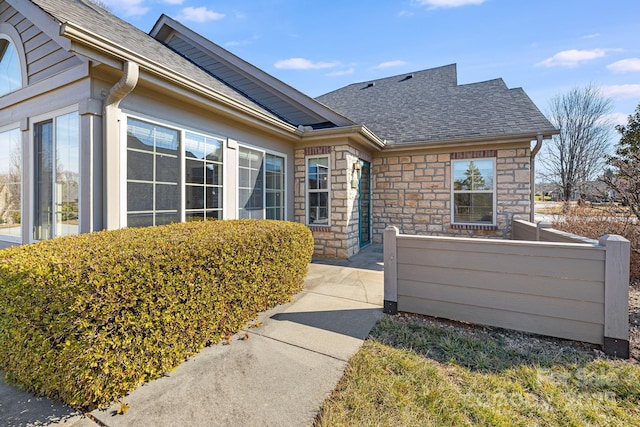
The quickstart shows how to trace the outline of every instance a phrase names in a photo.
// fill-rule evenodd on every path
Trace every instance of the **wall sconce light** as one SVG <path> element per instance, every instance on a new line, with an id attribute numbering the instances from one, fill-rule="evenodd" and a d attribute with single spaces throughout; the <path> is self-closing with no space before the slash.
<path id="1" fill-rule="evenodd" d="M 361 165 L 359 161 L 357 161 L 353 163 L 352 172 L 351 188 L 356 189 L 359 187 L 359 182 L 361 175 Z"/>

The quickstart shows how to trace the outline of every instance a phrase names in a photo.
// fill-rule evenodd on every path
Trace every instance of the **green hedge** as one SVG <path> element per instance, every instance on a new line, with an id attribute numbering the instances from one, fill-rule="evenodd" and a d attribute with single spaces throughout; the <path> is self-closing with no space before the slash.
<path id="1" fill-rule="evenodd" d="M 0 367 L 8 381 L 35 393 L 65 402 L 74 407 L 85 409 L 104 407 L 146 382 L 163 375 L 207 345 L 219 342 L 224 336 L 238 331 L 259 312 L 289 300 L 293 294 L 301 290 L 313 249 L 313 237 L 303 224 L 277 221 L 238 220 L 182 223 L 165 226 L 99 232 L 44 241 L 36 244 L 12 248 L 0 252 Z"/>

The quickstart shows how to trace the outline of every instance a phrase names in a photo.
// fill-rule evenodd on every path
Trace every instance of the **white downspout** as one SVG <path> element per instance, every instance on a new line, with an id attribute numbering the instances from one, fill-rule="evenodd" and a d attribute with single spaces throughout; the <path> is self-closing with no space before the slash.
<path id="1" fill-rule="evenodd" d="M 104 102 L 103 113 L 103 213 L 103 229 L 116 229 L 121 227 L 120 219 L 121 215 L 121 173 L 121 150 L 125 148 L 121 146 L 120 121 L 120 113 L 119 104 L 127 95 L 131 93 L 137 84 L 139 77 L 139 67 L 137 63 L 129 61 L 124 63 L 123 76 L 110 90 Z"/>
<path id="2" fill-rule="evenodd" d="M 541 148 L 543 140 L 543 134 L 537 134 L 535 147 L 531 150 L 530 185 L 531 190 L 530 201 L 530 222 L 533 223 L 535 222 L 535 157 Z M 543 198 L 544 201 L 544 195 Z"/>

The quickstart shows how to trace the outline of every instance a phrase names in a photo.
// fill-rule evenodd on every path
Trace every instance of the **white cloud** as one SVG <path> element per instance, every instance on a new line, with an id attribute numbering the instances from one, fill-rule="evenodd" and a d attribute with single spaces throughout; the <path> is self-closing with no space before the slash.
<path id="1" fill-rule="evenodd" d="M 383 69 L 395 67 L 402 66 L 406 64 L 406 62 L 401 60 L 395 60 L 393 61 L 389 61 L 383 62 L 372 68 L 377 69 Z"/>
<path id="2" fill-rule="evenodd" d="M 222 19 L 225 15 L 206 8 L 207 7 L 200 7 L 196 8 L 192 7 L 184 7 L 181 12 L 178 19 L 186 21 L 190 21 L 200 23 Z"/>
<path id="3" fill-rule="evenodd" d="M 352 68 L 348 68 L 348 69 L 334 71 L 334 72 L 327 73 L 326 76 L 331 77 L 342 76 L 346 75 L 350 75 L 354 73 L 356 69 Z"/>
<path id="4" fill-rule="evenodd" d="M 487 0 L 416 0 L 416 3 L 423 6 L 427 6 L 431 9 L 444 8 L 452 8 L 470 5 L 479 5 L 485 2 Z"/>
<path id="5" fill-rule="evenodd" d="M 575 67 L 589 61 L 606 56 L 607 52 L 613 49 L 602 49 L 582 50 L 572 49 L 559 52 L 552 56 L 536 64 L 536 66 L 555 67 L 553 66 Z"/>
<path id="6" fill-rule="evenodd" d="M 145 15 L 151 8 L 144 6 L 144 0 L 102 0 L 108 7 L 119 10 L 122 10 L 125 16 L 138 16 Z"/>
<path id="7" fill-rule="evenodd" d="M 595 38 L 600 37 L 601 34 L 599 33 L 592 33 L 594 34 L 589 34 L 581 37 L 581 39 L 591 39 Z"/>
<path id="8" fill-rule="evenodd" d="M 606 67 L 613 72 L 621 73 L 632 72 L 640 72 L 640 58 L 629 58 L 620 60 L 611 64 Z"/>
<path id="9" fill-rule="evenodd" d="M 236 40 L 230 41 L 225 43 L 225 46 L 230 46 L 228 47 L 237 46 L 248 45 L 260 39 L 260 36 L 256 35 L 255 35 L 250 38 L 242 40 Z"/>
<path id="10" fill-rule="evenodd" d="M 339 65 L 339 62 L 316 62 L 303 58 L 288 58 L 290 59 L 280 60 L 275 63 L 275 67 L 279 69 L 294 69 L 299 70 L 322 69 L 331 68 Z"/>
<path id="11" fill-rule="evenodd" d="M 163 3 L 174 5 L 180 5 L 184 3 L 184 0 L 163 0 Z"/>
<path id="12" fill-rule="evenodd" d="M 608 114 L 604 117 L 604 121 L 611 124 L 615 126 L 618 125 L 627 125 L 628 115 L 623 113 L 610 113 L 612 114 Z"/>
<path id="13" fill-rule="evenodd" d="M 225 43 L 225 46 L 231 47 L 236 46 L 247 45 L 251 43 L 251 41 L 249 40 L 238 40 L 234 41 L 230 41 Z"/>
<path id="14" fill-rule="evenodd" d="M 601 89 L 604 96 L 612 98 L 621 99 L 627 99 L 640 98 L 640 84 L 625 84 L 621 85 L 615 85 L 603 86 Z"/>

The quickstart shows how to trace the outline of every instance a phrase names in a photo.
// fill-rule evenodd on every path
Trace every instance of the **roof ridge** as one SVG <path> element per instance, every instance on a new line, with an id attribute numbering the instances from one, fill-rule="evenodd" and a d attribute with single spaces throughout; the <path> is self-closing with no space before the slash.
<path id="1" fill-rule="evenodd" d="M 394 75 L 393 76 L 383 77 L 376 79 L 370 79 L 352 83 L 342 88 L 335 89 L 335 90 L 319 96 L 320 97 L 345 88 L 345 87 L 366 85 L 372 83 L 379 83 L 384 81 L 388 81 L 402 79 L 410 75 L 417 76 L 415 75 L 433 74 L 437 71 L 444 70 L 449 68 L 453 68 L 453 72 L 449 76 L 453 77 L 457 84 L 457 63 L 452 63 L 446 65 L 425 69 L 415 71 L 411 71 Z"/>

